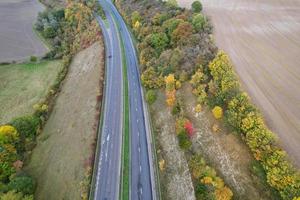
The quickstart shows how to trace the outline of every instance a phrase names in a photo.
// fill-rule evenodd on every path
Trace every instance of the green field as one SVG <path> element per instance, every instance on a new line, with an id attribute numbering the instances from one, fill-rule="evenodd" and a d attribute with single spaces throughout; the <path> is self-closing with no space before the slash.
<path id="1" fill-rule="evenodd" d="M 33 105 L 37 103 L 43 99 L 49 90 L 50 87 L 54 82 L 58 73 L 62 68 L 61 61 L 56 60 L 54 61 L 43 61 L 35 63 L 14 64 L 8 65 L 0 65 L 0 124 L 9 122 L 13 118 L 22 115 L 29 114 L 33 112 Z"/>

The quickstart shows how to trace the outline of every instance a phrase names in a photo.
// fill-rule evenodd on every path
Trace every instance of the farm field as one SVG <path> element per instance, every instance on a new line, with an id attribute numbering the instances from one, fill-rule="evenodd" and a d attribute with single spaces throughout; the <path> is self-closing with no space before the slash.
<path id="1" fill-rule="evenodd" d="M 33 31 L 33 25 L 35 22 L 38 13 L 44 9 L 42 4 L 37 1 L 39 0 L 1 0 L 0 5 L 0 62 L 7 62 L 24 60 L 30 57 L 31 55 L 40 56 L 44 55 L 47 51 L 46 47 L 38 38 Z"/>
<path id="2" fill-rule="evenodd" d="M 295 0 L 274 0 L 270 1 L 264 0 L 260 1 L 240 0 L 202 0 L 203 7 L 206 14 L 211 17 L 212 22 L 214 26 L 214 33 L 216 42 L 219 48 L 224 49 L 230 56 L 244 88 L 250 95 L 254 103 L 261 109 L 270 128 L 279 136 L 281 144 L 299 167 L 300 165 L 300 92 L 299 88 L 300 82 L 300 6 L 300 2 Z M 178 0 L 179 5 L 185 7 L 190 7 L 192 0 Z"/>
<path id="3" fill-rule="evenodd" d="M 60 61 L 56 60 L 57 61 L 43 61 L 36 63 L 13 64 L 9 65 L 0 65 L 0 124 L 6 123 L 15 117 L 32 113 L 33 111 L 33 105 L 37 103 L 45 97 L 48 92 L 50 87 L 54 82 L 58 73 L 62 69 L 62 65 Z"/>

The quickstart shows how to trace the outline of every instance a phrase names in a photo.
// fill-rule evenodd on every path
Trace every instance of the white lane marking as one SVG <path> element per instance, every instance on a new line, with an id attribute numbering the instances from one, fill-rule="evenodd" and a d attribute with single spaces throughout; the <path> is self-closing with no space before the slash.
<path id="1" fill-rule="evenodd" d="M 139 131 L 138 133 L 138 138 L 139 136 Z"/>
<path id="2" fill-rule="evenodd" d="M 110 135 L 108 133 L 107 138 L 107 143 L 110 139 Z"/>
<path id="3" fill-rule="evenodd" d="M 138 149 L 139 153 L 141 149 L 140 150 L 140 146 Z"/>
<path id="4" fill-rule="evenodd" d="M 136 111 L 138 111 L 137 107 L 136 106 Z"/>
<path id="5" fill-rule="evenodd" d="M 139 122 L 138 118 L 137 120 L 137 124 Z"/>
<path id="6" fill-rule="evenodd" d="M 139 167 L 141 173 L 141 164 Z"/>
<path id="7" fill-rule="evenodd" d="M 142 187 L 141 190 L 141 196 L 143 192 L 143 191 Z"/>

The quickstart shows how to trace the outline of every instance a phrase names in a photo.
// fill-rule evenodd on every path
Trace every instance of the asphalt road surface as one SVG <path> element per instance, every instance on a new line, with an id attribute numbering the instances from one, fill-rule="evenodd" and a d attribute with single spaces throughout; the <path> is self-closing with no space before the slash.
<path id="1" fill-rule="evenodd" d="M 102 20 L 98 18 L 104 38 L 106 57 L 106 66 L 105 95 L 103 120 L 103 124 L 101 128 L 100 138 L 101 142 L 98 166 L 95 184 L 94 199 L 101 200 L 115 200 L 119 199 L 119 185 L 120 181 L 121 159 L 122 136 L 123 130 L 123 81 L 122 62 L 120 42 L 116 28 L 116 26 L 110 14 L 107 13 L 107 22 L 109 27 L 106 26 Z"/>
<path id="2" fill-rule="evenodd" d="M 118 36 L 118 30 L 124 44 L 127 69 L 127 73 L 129 88 L 129 106 L 130 140 L 130 166 L 131 170 L 130 185 L 130 200 L 137 200 L 141 199 L 145 200 L 156 199 L 154 183 L 154 179 L 150 138 L 150 131 L 147 112 L 145 106 L 145 102 L 143 98 L 143 94 L 139 77 L 138 64 L 135 50 L 132 41 L 131 36 L 122 18 L 113 4 L 109 1 L 104 0 L 100 2 L 106 14 L 109 28 L 100 20 L 100 23 L 104 34 L 107 56 L 111 51 L 113 61 L 116 59 L 115 56 L 121 57 L 120 40 Z M 116 137 L 109 140 L 110 135 L 105 126 L 117 126 L 117 123 L 123 123 L 118 120 L 114 120 L 115 116 L 111 116 L 110 121 L 103 121 L 103 127 L 101 139 L 101 149 L 95 193 L 95 199 L 119 199 L 120 172 L 121 152 L 120 153 L 121 143 L 121 138 L 122 130 L 116 129 L 110 133 Z M 117 95 L 122 96 L 119 91 L 114 97 L 110 97 L 111 94 L 107 94 L 111 89 L 113 94 L 122 87 L 119 85 L 113 85 L 107 81 L 107 89 L 105 102 L 111 102 L 118 98 Z M 123 73 L 118 67 L 122 67 L 122 62 L 107 64 L 116 70 L 114 73 L 107 72 L 107 79 L 111 79 L 115 82 L 122 80 L 121 74 L 116 77 L 110 78 L 116 73 Z M 113 113 L 106 110 L 109 106 L 105 103 L 105 113 Z M 116 116 L 120 118 L 120 110 L 118 109 Z M 115 104 L 113 109 L 117 108 L 120 103 Z M 106 40 L 110 37 L 110 41 Z M 105 146 L 110 146 L 111 148 Z"/>
<path id="3" fill-rule="evenodd" d="M 220 48 L 225 50 L 230 56 L 233 62 L 244 87 L 251 97 L 254 102 L 262 111 L 270 128 L 278 135 L 283 147 L 289 154 L 296 164 L 300 167 L 300 67 L 300 0 L 261 0 L 257 1 L 249 0 L 201 0 L 205 13 L 211 17 L 214 26 L 216 43 Z M 179 0 L 179 5 L 187 7 L 192 3 L 192 0 Z"/>
<path id="4" fill-rule="evenodd" d="M 155 198 L 154 185 L 154 181 L 153 172 L 151 175 L 152 167 L 153 167 L 151 159 L 152 154 L 150 149 L 151 145 L 149 140 L 149 136 L 147 139 L 147 130 L 149 134 L 149 130 L 147 127 L 148 119 L 144 117 L 146 115 L 143 104 L 143 98 L 140 80 L 139 78 L 138 63 L 137 58 L 131 36 L 127 28 L 125 23 L 115 7 L 111 2 L 107 1 L 102 1 L 107 3 L 108 6 L 111 10 L 119 26 L 119 30 L 124 43 L 125 52 L 127 67 L 127 72 L 129 87 L 129 91 L 130 121 L 130 132 L 131 140 L 130 147 L 131 163 L 130 198 L 132 200 L 149 200 Z M 153 196 L 152 191 L 154 194 Z"/>
<path id="5" fill-rule="evenodd" d="M 33 31 L 33 24 L 35 23 L 38 12 L 42 11 L 44 9 L 41 3 L 38 2 L 38 0 L 0 0 L 0 62 L 5 62 L 18 61 L 26 59 L 33 55 L 38 56 L 44 55 L 47 51 L 47 49 L 43 43 L 38 38 Z"/>

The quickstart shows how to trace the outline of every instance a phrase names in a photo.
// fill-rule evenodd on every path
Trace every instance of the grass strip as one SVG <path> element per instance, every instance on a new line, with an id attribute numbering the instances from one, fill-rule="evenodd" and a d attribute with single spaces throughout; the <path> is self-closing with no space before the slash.
<path id="1" fill-rule="evenodd" d="M 130 163 L 129 154 L 130 153 L 129 146 L 129 108 L 128 87 L 127 66 L 125 55 L 125 50 L 123 40 L 120 36 L 121 44 L 122 59 L 123 67 L 123 74 L 124 80 L 123 78 L 124 88 L 124 133 L 123 140 L 122 167 L 123 165 L 122 172 L 122 186 L 121 191 L 122 189 L 121 199 L 125 200 L 129 200 L 129 184 L 130 166 L 129 161 Z"/>

